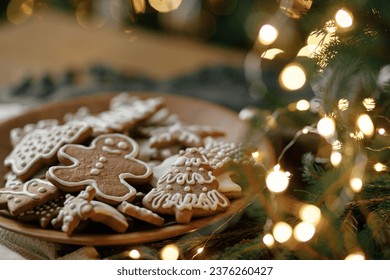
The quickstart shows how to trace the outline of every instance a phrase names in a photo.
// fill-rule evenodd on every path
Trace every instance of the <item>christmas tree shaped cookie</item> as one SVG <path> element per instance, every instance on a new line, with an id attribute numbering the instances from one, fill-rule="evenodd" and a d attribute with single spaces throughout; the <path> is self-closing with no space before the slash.
<path id="1" fill-rule="evenodd" d="M 197 148 L 189 148 L 184 151 L 181 151 L 179 157 L 172 165 L 169 171 L 158 180 L 157 187 L 151 190 L 143 199 L 143 205 L 147 208 L 157 213 L 175 215 L 177 223 L 189 223 L 193 217 L 207 216 L 215 214 L 226 210 L 230 204 L 229 200 L 222 194 L 217 191 L 218 187 L 218 182 L 211 172 L 211 168 L 207 159 Z"/>

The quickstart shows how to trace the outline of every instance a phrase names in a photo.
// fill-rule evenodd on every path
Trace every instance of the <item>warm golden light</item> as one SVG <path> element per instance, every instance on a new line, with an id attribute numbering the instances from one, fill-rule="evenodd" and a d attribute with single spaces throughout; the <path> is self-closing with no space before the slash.
<path id="1" fill-rule="evenodd" d="M 363 252 L 359 251 L 352 253 L 348 255 L 345 259 L 346 260 L 365 260 L 365 254 Z"/>
<path id="2" fill-rule="evenodd" d="M 277 29 L 273 26 L 269 24 L 266 24 L 262 26 L 259 31 L 258 38 L 259 42 L 263 44 L 264 45 L 269 45 L 273 43 L 277 38 L 278 37 L 278 33 Z"/>
<path id="3" fill-rule="evenodd" d="M 306 101 L 308 100 L 303 99 L 301 100 L 299 100 L 296 104 L 296 109 L 300 111 L 306 111 L 310 109 L 310 102 Z"/>
<path id="4" fill-rule="evenodd" d="M 324 117 L 320 119 L 317 125 L 318 133 L 322 136 L 326 138 L 330 138 L 333 137 L 336 131 L 335 120 L 334 122 L 333 118 L 328 117 Z"/>
<path id="5" fill-rule="evenodd" d="M 105 25 L 107 18 L 101 15 L 98 15 L 91 13 L 90 9 L 91 9 L 89 1 L 82 1 L 77 5 L 75 14 L 77 22 L 84 28 L 87 29 L 98 29 Z"/>
<path id="6" fill-rule="evenodd" d="M 300 242 L 306 242 L 308 241 L 314 236 L 315 232 L 315 228 L 313 224 L 305 222 L 302 222 L 300 223 L 294 227 L 293 235 L 296 240 Z"/>
<path id="7" fill-rule="evenodd" d="M 132 6 L 134 10 L 135 13 L 145 13 L 146 9 L 146 5 L 145 0 L 131 0 L 132 4 Z"/>
<path id="8" fill-rule="evenodd" d="M 363 114 L 359 116 L 357 120 L 357 125 L 360 130 L 364 135 L 369 137 L 373 136 L 375 130 L 374 125 L 369 115 L 365 114 Z"/>
<path id="9" fill-rule="evenodd" d="M 338 103 L 338 109 L 341 111 L 346 111 L 349 107 L 349 100 L 345 98 L 343 98 L 339 100 Z"/>
<path id="10" fill-rule="evenodd" d="M 375 109 L 376 105 L 376 103 L 374 99 L 372 98 L 365 98 L 362 102 L 363 106 L 365 107 L 367 111 L 371 111 Z"/>
<path id="11" fill-rule="evenodd" d="M 353 191 L 357 193 L 360 192 L 363 186 L 363 182 L 362 179 L 355 177 L 353 178 L 351 178 L 349 182 L 350 186 Z"/>
<path id="12" fill-rule="evenodd" d="M 330 160 L 333 166 L 335 167 L 339 166 L 339 165 L 341 162 L 342 158 L 342 154 L 340 152 L 336 151 L 332 151 L 330 158 Z"/>
<path id="13" fill-rule="evenodd" d="M 252 153 L 252 158 L 257 162 L 262 162 L 264 159 L 264 153 L 260 151 L 256 151 Z"/>
<path id="14" fill-rule="evenodd" d="M 33 15 L 34 9 L 34 0 L 13 0 L 8 3 L 6 14 L 7 12 L 7 18 L 10 23 L 17 25 L 19 25 L 25 22 Z"/>
<path id="15" fill-rule="evenodd" d="M 197 254 L 201 254 L 204 250 L 204 247 L 201 247 L 197 249 Z"/>
<path id="16" fill-rule="evenodd" d="M 306 74 L 302 66 L 296 63 L 289 63 L 281 72 L 279 78 L 279 82 L 282 87 L 287 90 L 292 91 L 297 90 L 303 87 L 306 82 Z"/>
<path id="17" fill-rule="evenodd" d="M 380 172 L 386 171 L 387 170 L 387 166 L 379 162 L 375 164 L 374 163 L 374 167 L 373 165 L 375 171 Z"/>
<path id="18" fill-rule="evenodd" d="M 299 216 L 302 221 L 308 223 L 315 225 L 316 225 L 320 222 L 321 218 L 321 210 L 317 207 L 314 205 L 307 204 L 307 205 L 302 206 L 299 211 Z"/>
<path id="19" fill-rule="evenodd" d="M 269 59 L 271 60 L 275 58 L 275 56 L 281 53 L 284 53 L 284 51 L 280 49 L 276 48 L 271 48 L 273 49 L 269 49 L 263 52 L 261 56 L 262 58 Z"/>
<path id="20" fill-rule="evenodd" d="M 268 247 L 272 247 L 274 245 L 275 241 L 274 236 L 273 238 L 272 234 L 268 233 L 264 235 L 263 238 L 263 243 Z"/>
<path id="21" fill-rule="evenodd" d="M 160 254 L 162 260 L 177 260 L 179 256 L 179 250 L 177 246 L 173 244 L 169 244 L 162 248 Z"/>
<path id="22" fill-rule="evenodd" d="M 289 178 L 287 173 L 282 171 L 281 172 L 279 164 L 275 166 L 273 171 L 269 172 L 266 178 L 266 185 L 267 187 L 271 192 L 278 193 L 282 192 L 286 190 L 289 184 Z"/>
<path id="23" fill-rule="evenodd" d="M 381 135 L 385 135 L 386 134 L 386 130 L 383 128 L 378 128 L 378 133 Z"/>
<path id="24" fill-rule="evenodd" d="M 167 13 L 175 10 L 179 8 L 179 7 L 182 2 L 182 0 L 149 0 L 149 4 L 156 10 L 161 13 Z"/>
<path id="25" fill-rule="evenodd" d="M 129 252 L 128 256 L 133 259 L 140 259 L 141 255 L 139 251 L 135 249 L 134 249 L 130 251 Z"/>
<path id="26" fill-rule="evenodd" d="M 273 229 L 273 236 L 276 241 L 280 243 L 283 243 L 288 241 L 292 235 L 292 229 L 290 225 L 284 222 L 280 222 L 276 223 Z"/>
<path id="27" fill-rule="evenodd" d="M 335 15 L 335 20 L 337 25 L 342 28 L 348 28 L 352 26 L 353 22 L 353 16 L 351 12 L 343 8 L 343 9 L 338 10 Z"/>

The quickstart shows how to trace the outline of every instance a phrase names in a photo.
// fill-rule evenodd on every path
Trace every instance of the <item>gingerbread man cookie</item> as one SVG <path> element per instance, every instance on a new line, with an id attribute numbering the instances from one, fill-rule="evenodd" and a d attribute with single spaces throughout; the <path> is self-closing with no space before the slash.
<path id="1" fill-rule="evenodd" d="M 152 175 L 152 169 L 145 163 L 135 158 L 138 154 L 139 150 L 138 144 L 132 139 L 122 134 L 108 134 L 99 136 L 94 139 L 89 147 L 71 144 L 65 145 L 58 153 L 58 160 L 67 166 L 53 166 L 47 171 L 46 178 L 63 191 L 68 192 L 75 192 L 83 190 L 89 185 L 96 189 L 96 199 L 107 203 L 116 205 L 124 201 L 129 201 L 133 200 L 136 194 L 136 190 L 131 184 L 143 184 L 148 182 Z"/>
<path id="2" fill-rule="evenodd" d="M 190 148 L 181 152 L 179 156 L 172 165 L 170 170 L 158 180 L 157 187 L 153 189 L 144 197 L 142 202 L 145 207 L 157 213 L 164 214 L 174 214 L 178 223 L 189 223 L 192 217 L 196 217 L 212 215 L 226 210 L 230 204 L 229 200 L 217 190 L 218 186 L 218 182 L 211 172 L 211 168 L 206 157 L 195 148 Z"/>
<path id="3" fill-rule="evenodd" d="M 66 195 L 66 199 L 63 207 L 56 218 L 52 220 L 52 225 L 55 227 L 61 227 L 61 230 L 65 232 L 69 237 L 80 223 L 82 220 L 89 220 L 102 223 L 110 227 L 117 232 L 123 232 L 127 230 L 128 226 L 126 218 L 117 210 L 112 206 L 96 201 L 92 201 L 96 193 L 96 189 L 90 186 L 88 186 L 85 190 L 81 191 L 79 195 L 75 197 L 69 194 Z"/>
<path id="4" fill-rule="evenodd" d="M 17 181 L 10 184 L 6 184 L 5 187 L 0 189 L 0 208 L 7 208 L 11 214 L 16 215 L 26 211 L 43 204 L 50 200 L 54 199 L 59 196 L 59 190 L 53 185 L 49 182 L 45 180 L 39 179 L 34 178 L 26 182 L 21 182 L 17 183 Z"/>
<path id="5" fill-rule="evenodd" d="M 46 129 L 36 129 L 27 134 L 15 147 L 11 153 L 6 158 L 4 162 L 5 166 L 10 166 L 12 170 L 20 179 L 25 180 L 29 179 L 46 164 L 47 165 L 51 164 L 56 161 L 56 156 L 57 152 L 64 144 L 71 143 L 80 143 L 87 139 L 91 134 L 91 129 L 88 125 L 81 123 L 73 123 L 60 126 L 53 126 Z"/>

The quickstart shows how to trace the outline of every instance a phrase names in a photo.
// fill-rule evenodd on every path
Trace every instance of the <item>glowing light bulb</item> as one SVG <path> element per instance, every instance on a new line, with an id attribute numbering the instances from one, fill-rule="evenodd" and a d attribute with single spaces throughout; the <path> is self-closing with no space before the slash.
<path id="1" fill-rule="evenodd" d="M 273 171 L 269 172 L 266 178 L 266 183 L 267 187 L 271 192 L 278 193 L 282 192 L 286 190 L 289 184 L 289 178 L 288 173 L 282 171 L 281 172 L 279 165 L 275 166 Z"/>
<path id="2" fill-rule="evenodd" d="M 308 100 L 302 99 L 300 100 L 296 103 L 296 109 L 300 111 L 306 111 L 310 109 L 310 102 L 306 101 Z"/>
<path id="3" fill-rule="evenodd" d="M 318 133 L 324 137 L 327 138 L 331 138 L 335 133 L 336 129 L 335 125 L 335 121 L 332 118 L 328 117 L 324 117 L 320 119 L 317 125 Z"/>
<path id="4" fill-rule="evenodd" d="M 276 241 L 280 243 L 284 243 L 288 241 L 292 235 L 292 229 L 290 225 L 284 222 L 280 222 L 276 223 L 273 229 L 273 236 Z"/>
<path id="5" fill-rule="evenodd" d="M 182 0 L 149 0 L 149 4 L 156 10 L 161 13 L 167 13 L 175 10 L 179 8 L 179 7 L 182 2 Z"/>
<path id="6" fill-rule="evenodd" d="M 349 182 L 350 186 L 353 191 L 357 193 L 358 192 L 360 192 L 363 186 L 363 182 L 361 178 L 353 177 L 355 178 L 351 178 Z"/>
<path id="7" fill-rule="evenodd" d="M 342 154 L 340 152 L 336 151 L 332 151 L 330 158 L 330 160 L 333 166 L 335 167 L 339 166 L 339 165 L 341 162 L 342 158 Z"/>
<path id="8" fill-rule="evenodd" d="M 369 115 L 365 114 L 363 114 L 359 116 L 357 120 L 357 125 L 358 127 L 364 135 L 369 137 L 373 136 L 375 130 L 374 125 Z"/>
<path id="9" fill-rule="evenodd" d="M 352 253 L 348 255 L 345 259 L 346 260 L 365 260 L 365 254 L 363 252 L 359 251 Z"/>
<path id="10" fill-rule="evenodd" d="M 344 8 L 338 10 L 335 15 L 335 20 L 337 25 L 342 28 L 348 28 L 352 26 L 353 22 L 353 17 L 352 13 Z"/>
<path id="11" fill-rule="evenodd" d="M 204 250 L 204 247 L 201 247 L 197 249 L 197 254 L 201 254 Z"/>
<path id="12" fill-rule="evenodd" d="M 295 239 L 300 242 L 306 242 L 308 241 L 314 236 L 315 232 L 315 228 L 313 224 L 305 222 L 302 222 L 297 225 L 294 228 L 293 234 Z"/>
<path id="13" fill-rule="evenodd" d="M 162 248 L 160 255 L 162 260 L 177 260 L 179 256 L 179 250 L 177 246 L 173 244 L 169 244 Z"/>
<path id="14" fill-rule="evenodd" d="M 271 44 L 277 39 L 278 35 L 278 30 L 273 26 L 269 24 L 265 24 L 260 28 L 258 36 L 258 40 L 263 44 L 265 45 L 269 45 Z"/>
<path id="15" fill-rule="evenodd" d="M 373 165 L 375 171 L 380 172 L 385 171 L 387 170 L 387 166 L 379 162 L 375 164 L 374 163 L 374 167 Z"/>
<path id="16" fill-rule="evenodd" d="M 385 135 L 386 134 L 386 130 L 384 128 L 380 128 L 379 127 L 378 132 L 380 135 Z"/>
<path id="17" fill-rule="evenodd" d="M 321 210 L 317 207 L 313 205 L 308 204 L 303 206 L 302 206 L 299 211 L 299 216 L 302 221 L 308 223 L 315 225 L 316 225 L 320 222 L 321 218 Z"/>
<path id="18" fill-rule="evenodd" d="M 363 106 L 365 107 L 367 111 L 371 111 L 375 109 L 376 105 L 376 103 L 374 99 L 372 98 L 365 98 L 362 102 Z"/>
<path id="19" fill-rule="evenodd" d="M 252 153 L 252 158 L 257 162 L 261 162 L 264 158 L 264 153 L 263 153 L 259 151 L 256 151 Z"/>
<path id="20" fill-rule="evenodd" d="M 263 239 L 263 243 L 268 247 L 272 247 L 274 245 L 275 241 L 274 236 L 273 238 L 272 234 L 268 233 L 264 235 Z"/>
<path id="21" fill-rule="evenodd" d="M 339 100 L 338 103 L 338 109 L 341 111 L 346 111 L 349 107 L 349 100 L 345 98 L 343 98 Z"/>
<path id="22" fill-rule="evenodd" d="M 292 91 L 297 90 L 303 87 L 306 82 L 306 74 L 303 68 L 300 64 L 295 63 L 291 63 L 285 66 L 285 67 L 280 74 L 279 78 L 279 82 L 282 87 L 287 90 Z"/>
<path id="23" fill-rule="evenodd" d="M 129 257 L 133 259 L 139 259 L 141 256 L 140 252 L 138 250 L 134 249 L 132 250 L 128 253 L 128 255 Z"/>

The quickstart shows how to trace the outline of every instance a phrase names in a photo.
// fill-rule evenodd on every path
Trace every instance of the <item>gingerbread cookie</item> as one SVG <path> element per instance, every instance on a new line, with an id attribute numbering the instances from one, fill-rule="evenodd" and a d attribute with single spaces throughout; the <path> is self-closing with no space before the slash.
<path id="1" fill-rule="evenodd" d="M 22 182 L 16 183 L 19 181 L 14 182 L 13 184 L 9 184 L 4 187 L 0 189 L 0 208 L 6 208 L 13 215 L 17 215 L 38 206 L 43 204 L 50 200 L 57 198 L 59 195 L 59 190 L 49 182 L 45 180 L 39 179 L 34 178 L 26 182 Z"/>
<path id="2" fill-rule="evenodd" d="M 134 199 L 137 190 L 131 184 L 143 184 L 148 182 L 152 176 L 152 170 L 147 164 L 135 158 L 139 152 L 138 144 L 132 139 L 122 134 L 107 134 L 96 137 L 88 147 L 80 145 L 69 144 L 60 149 L 58 153 L 58 160 L 67 166 L 52 166 L 48 171 L 46 175 L 48 180 L 65 192 L 75 192 L 83 190 L 89 185 L 96 189 L 96 199 L 111 204 L 118 204 L 124 201 L 130 201 Z"/>
<path id="3" fill-rule="evenodd" d="M 157 183 L 157 187 L 151 190 L 143 199 L 143 205 L 154 212 L 162 214 L 174 214 L 178 223 L 189 223 L 192 217 L 196 217 L 212 215 L 226 210 L 230 204 L 229 200 L 217 190 L 218 186 L 218 182 L 212 172 L 207 158 L 196 148 L 189 148 L 184 151 L 182 151 L 167 173 L 160 178 Z"/>
<path id="4" fill-rule="evenodd" d="M 111 105 L 111 109 L 100 113 L 96 115 L 90 114 L 88 109 L 84 107 L 80 108 L 75 114 L 68 114 L 64 117 L 67 122 L 80 121 L 86 123 L 93 128 L 93 136 L 115 132 L 124 132 L 129 130 L 136 126 L 139 123 L 154 114 L 157 110 L 163 106 L 164 102 L 162 98 L 154 98 L 144 99 L 135 98 L 130 101 L 119 104 L 113 103 L 117 105 Z"/>
<path id="5" fill-rule="evenodd" d="M 69 194 L 66 195 L 66 199 L 63 207 L 56 218 L 52 220 L 53 227 L 61 227 L 61 230 L 65 232 L 68 236 L 72 235 L 73 231 L 77 228 L 81 221 L 89 219 L 93 221 L 102 223 L 108 226 L 118 232 L 124 232 L 127 230 L 128 226 L 126 219 L 120 212 L 113 207 L 98 201 L 92 201 L 96 193 L 96 189 L 90 186 L 88 186 L 85 190 L 81 191 L 79 195 L 75 197 Z"/>
<path id="6" fill-rule="evenodd" d="M 57 217 L 64 204 L 65 196 L 62 195 L 56 199 L 51 200 L 40 206 L 38 206 L 32 209 L 22 213 L 17 216 L 18 220 L 24 222 L 29 222 L 38 221 L 42 228 L 46 228 L 51 222 L 55 217 Z"/>
<path id="7" fill-rule="evenodd" d="M 36 129 L 27 134 L 15 147 L 11 153 L 6 158 L 4 162 L 5 166 L 9 166 L 12 170 L 20 179 L 25 180 L 30 178 L 45 165 L 55 163 L 57 151 L 65 144 L 70 143 L 80 143 L 87 139 L 91 134 L 91 129 L 88 125 L 81 123 L 73 123 L 60 126 L 55 126 L 44 129 Z"/>
<path id="8" fill-rule="evenodd" d="M 158 226 L 163 226 L 164 224 L 164 218 L 161 217 L 148 209 L 141 207 L 135 205 L 124 201 L 118 206 L 118 210 L 123 213 L 133 218 L 144 221 L 151 224 Z"/>
<path id="9" fill-rule="evenodd" d="M 225 132 L 210 126 L 200 125 L 185 125 L 179 122 L 177 122 L 172 125 L 164 127 L 158 127 L 144 128 L 140 131 L 145 135 L 149 136 L 150 146 L 153 147 L 158 148 L 170 146 L 175 144 L 179 144 L 184 147 L 198 147 L 203 145 L 203 138 L 210 136 L 215 137 L 224 136 Z"/>
<path id="10" fill-rule="evenodd" d="M 59 121 L 55 119 L 44 119 L 46 120 L 41 120 L 34 124 L 28 124 L 26 125 L 22 128 L 15 128 L 11 129 L 10 134 L 10 141 L 14 148 L 27 134 L 36 129 L 47 129 L 59 125 Z"/>

